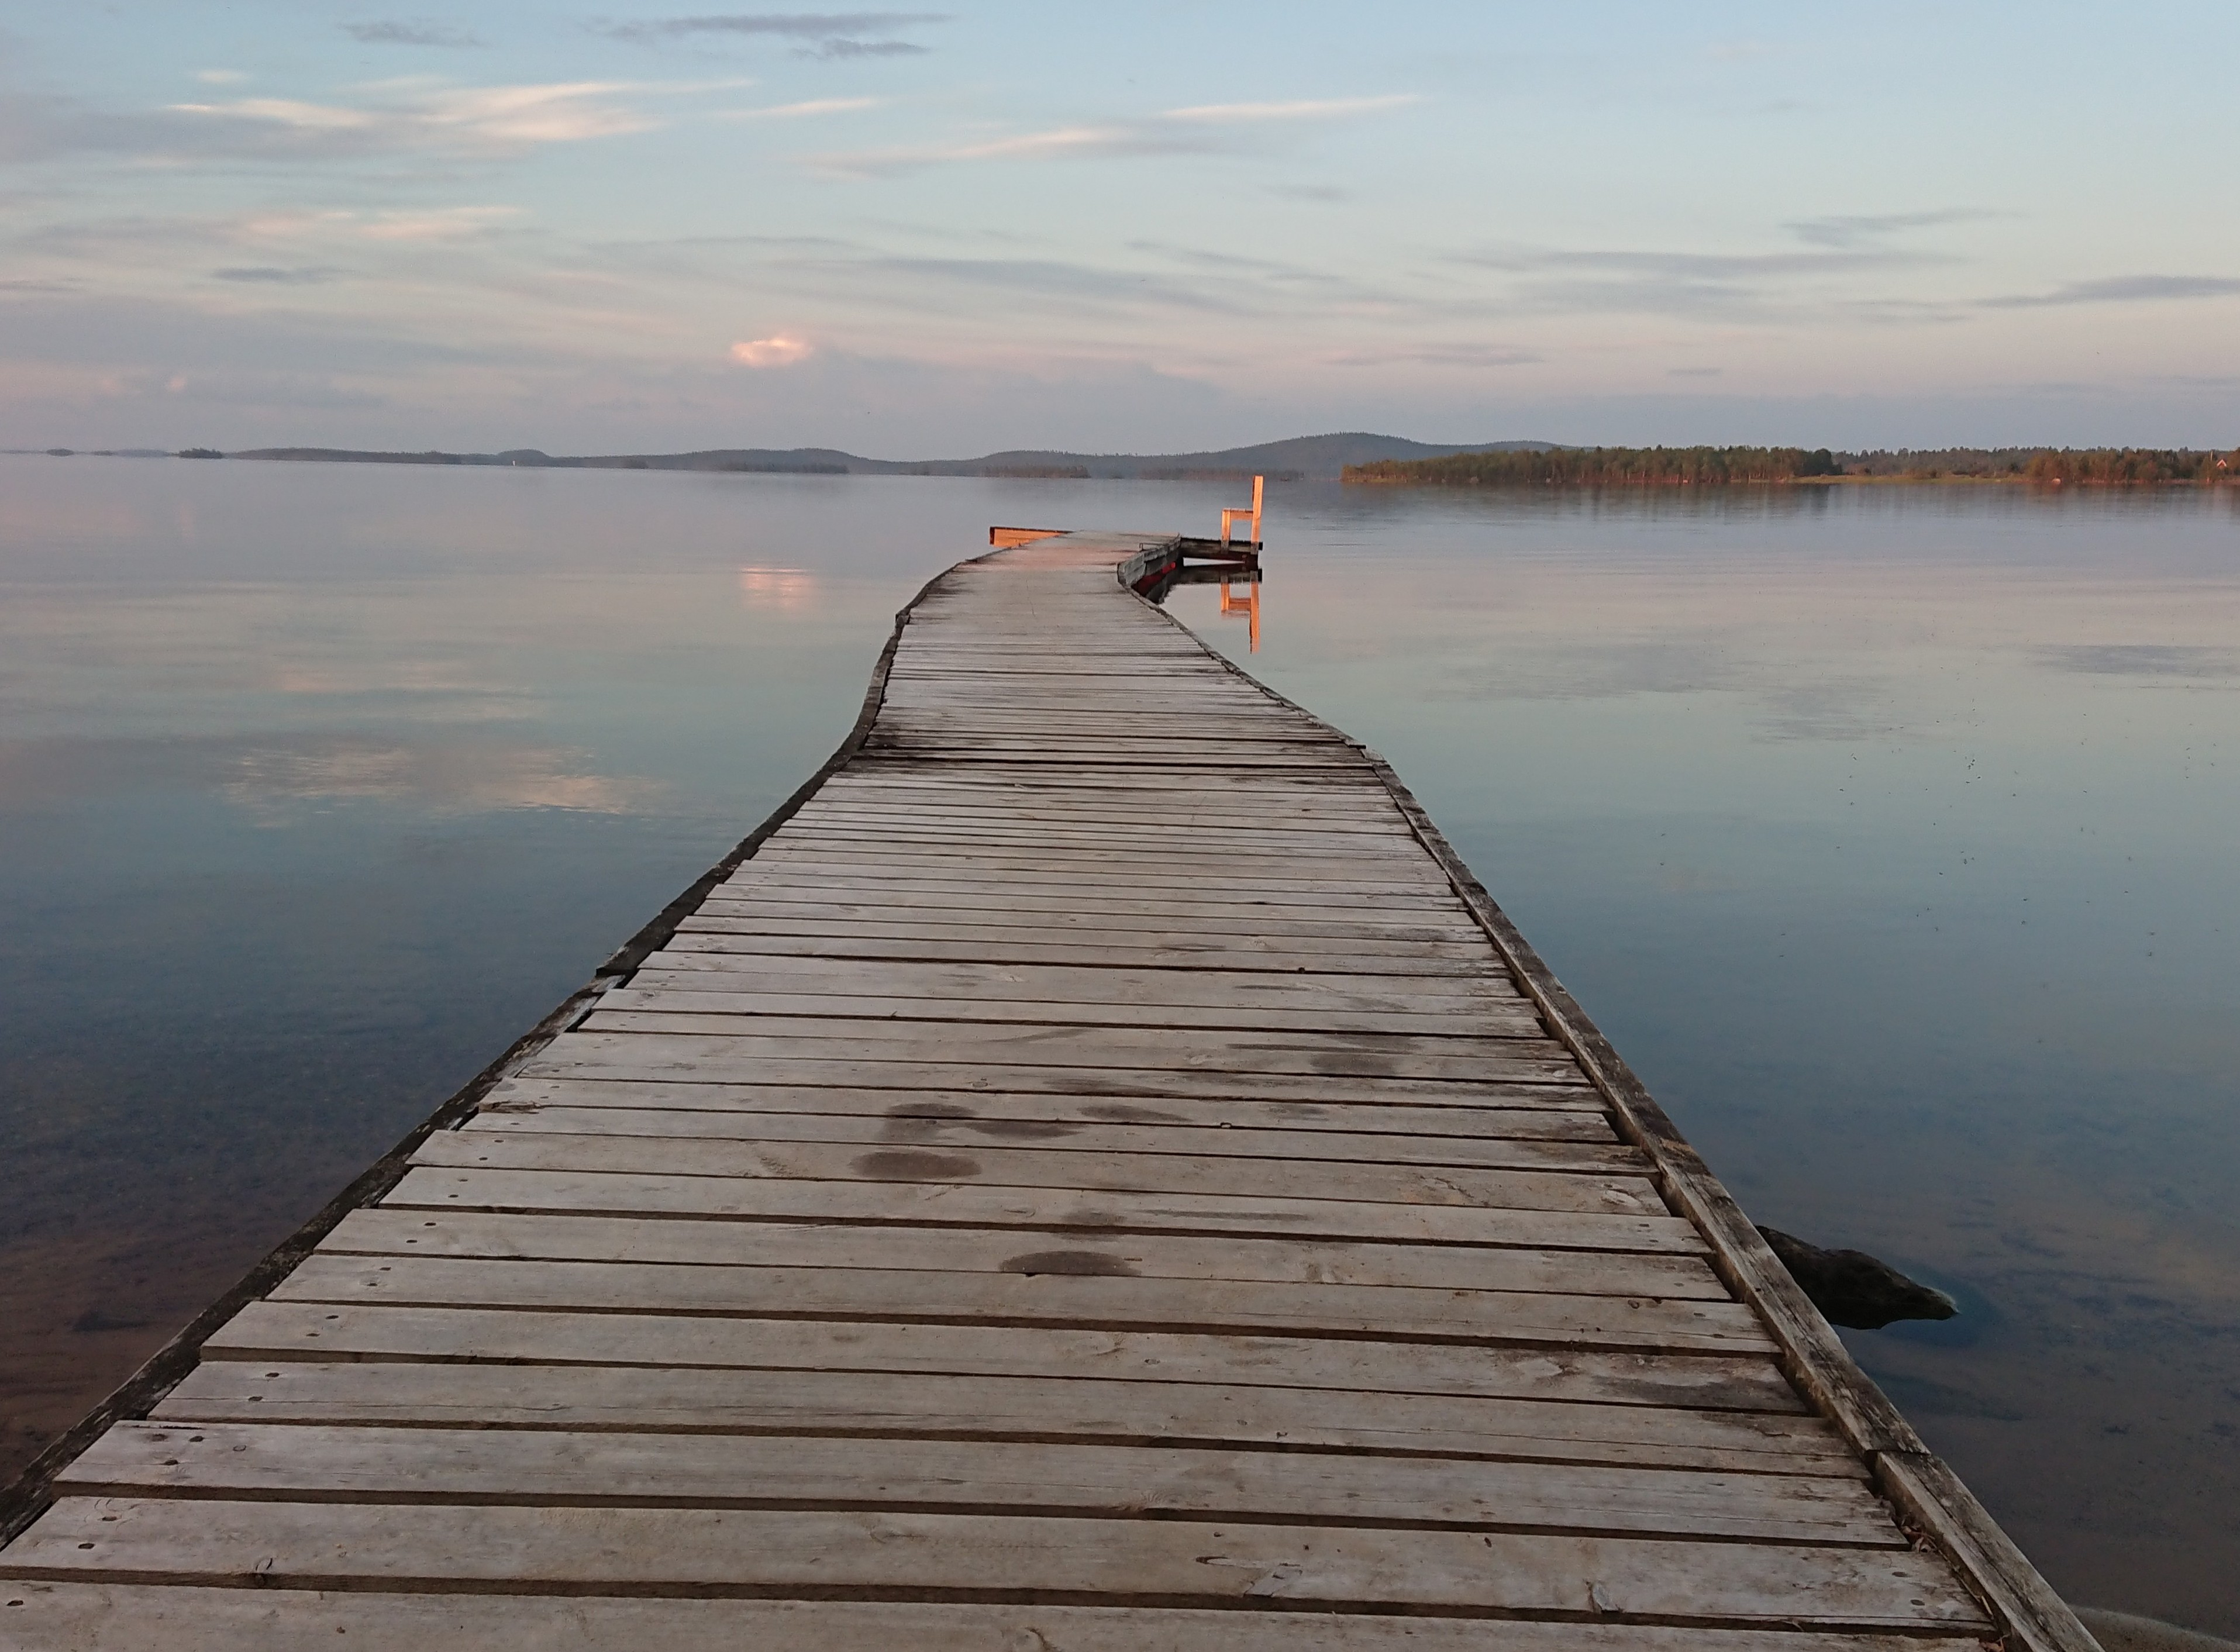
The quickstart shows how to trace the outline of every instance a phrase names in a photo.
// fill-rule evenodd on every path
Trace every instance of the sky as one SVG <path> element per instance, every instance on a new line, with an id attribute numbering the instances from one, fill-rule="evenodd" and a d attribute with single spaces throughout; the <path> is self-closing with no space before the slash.
<path id="1" fill-rule="evenodd" d="M 602 452 L 820 444 L 888 458 L 967 456 L 1005 447 L 1170 452 L 1357 429 L 1441 442 L 2192 444 L 2240 443 L 2239 9 L 2229 4 L 1565 4 L 957 3 L 911 11 L 769 12 L 489 3 L 430 11 L 330 0 L 0 0 L 0 446 L 317 445 Z"/>

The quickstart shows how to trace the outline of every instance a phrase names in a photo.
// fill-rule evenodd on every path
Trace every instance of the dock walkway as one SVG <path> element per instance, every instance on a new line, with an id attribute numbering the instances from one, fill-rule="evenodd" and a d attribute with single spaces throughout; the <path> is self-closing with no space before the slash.
<path id="1" fill-rule="evenodd" d="M 54 1652 L 762 1648 L 787 1652 L 1479 1651 L 1941 1652 L 2091 1647 L 2074 1619 L 1850 1362 L 1722 1190 L 1373 754 L 1239 674 L 1134 592 L 1175 557 L 1157 536 L 1067 534 L 959 565 L 906 610 L 850 743 L 777 819 L 34 1473 L 22 1532 L 0 1555 L 0 1645 Z"/>

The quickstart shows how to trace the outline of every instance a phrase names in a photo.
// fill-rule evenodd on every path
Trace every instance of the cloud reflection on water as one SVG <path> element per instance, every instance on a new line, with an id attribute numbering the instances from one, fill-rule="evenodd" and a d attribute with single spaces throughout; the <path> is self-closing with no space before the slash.
<path id="1" fill-rule="evenodd" d="M 584 771 L 589 754 L 570 749 L 481 744 L 390 743 L 363 736 L 261 747 L 243 752 L 234 761 L 222 788 L 228 800 L 249 812 L 260 826 L 285 826 L 301 816 L 300 804 L 363 800 L 402 805 L 433 815 L 471 814 L 516 809 L 557 809 L 610 815 L 631 814 L 643 808 L 661 789 L 650 782 L 614 778 Z"/>

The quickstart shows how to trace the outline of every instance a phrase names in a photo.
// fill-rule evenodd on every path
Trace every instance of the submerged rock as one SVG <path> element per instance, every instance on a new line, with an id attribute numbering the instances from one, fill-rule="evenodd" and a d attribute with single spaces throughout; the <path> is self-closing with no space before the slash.
<path id="1" fill-rule="evenodd" d="M 2107 1652 L 2240 1652 L 2240 1643 L 2172 1625 L 2161 1621 L 2104 1609 L 2078 1609 L 2078 1617 Z"/>
<path id="2" fill-rule="evenodd" d="M 1910 1279 L 1875 1257 L 1856 1249 L 1825 1249 L 1774 1229 L 1760 1226 L 1757 1229 L 1811 1302 L 1832 1324 L 1852 1329 L 1874 1329 L 1902 1319 L 1946 1320 L 1958 1313 L 1957 1304 L 1947 1294 Z"/>

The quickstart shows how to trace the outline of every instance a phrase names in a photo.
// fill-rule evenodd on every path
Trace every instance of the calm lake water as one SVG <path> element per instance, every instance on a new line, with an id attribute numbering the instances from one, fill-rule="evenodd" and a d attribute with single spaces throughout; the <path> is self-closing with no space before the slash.
<path id="1" fill-rule="evenodd" d="M 1951 1323 L 1846 1335 L 1861 1358 L 2070 1597 L 2236 1634 L 2240 1625 L 2240 514 L 2234 494 L 2053 497 L 1959 486 L 1656 496 L 1452 495 L 1277 489 L 1257 676 L 1382 750 L 1758 1221 L 1879 1255 L 1955 1292 L 1967 1311 Z M 0 1471 L 16 1466 L 528 1025 L 814 769 L 850 725 L 895 608 L 999 523 L 1204 531 L 1232 490 L 1183 484 L 658 474 L 0 458 L 0 1115 L 10 1147 L 0 1217 Z M 1173 610 L 1240 659 L 1245 631 L 1201 589 L 1177 592 Z"/>

